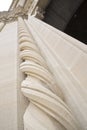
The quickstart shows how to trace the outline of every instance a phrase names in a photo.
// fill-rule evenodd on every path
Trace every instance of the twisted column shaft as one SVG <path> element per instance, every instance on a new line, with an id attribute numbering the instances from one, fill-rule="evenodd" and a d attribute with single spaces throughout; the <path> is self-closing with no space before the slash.
<path id="1" fill-rule="evenodd" d="M 25 79 L 22 83 L 22 87 L 21 89 L 24 95 L 29 99 L 30 103 L 30 104 L 27 109 L 24 116 L 24 120 L 25 130 L 27 129 L 32 130 L 73 130 L 78 130 L 77 122 L 73 116 L 72 113 L 68 107 L 64 102 L 63 99 L 63 95 L 60 89 L 57 85 L 54 78 L 47 65 L 45 60 L 40 51 L 39 48 L 36 43 L 26 24 L 21 17 L 18 20 L 18 38 L 20 50 L 20 57 L 22 61 L 22 62 L 20 65 L 20 69 L 26 76 L 25 75 Z M 40 118 L 42 119 L 38 119 L 38 117 Z"/>

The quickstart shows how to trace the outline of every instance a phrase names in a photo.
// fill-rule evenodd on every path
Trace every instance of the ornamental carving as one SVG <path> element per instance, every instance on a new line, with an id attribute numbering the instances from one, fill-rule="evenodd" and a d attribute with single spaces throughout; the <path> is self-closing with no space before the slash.
<path id="1" fill-rule="evenodd" d="M 21 86 L 21 90 L 25 97 L 27 97 L 30 103 L 25 112 L 23 117 L 24 123 L 24 130 L 68 130 L 79 130 L 77 122 L 72 113 L 70 109 L 64 100 L 63 94 L 56 82 L 54 77 L 49 68 L 38 46 L 27 25 L 22 18 L 18 18 L 18 39 L 20 51 L 20 58 L 22 62 L 21 61 L 20 68 L 21 72 L 23 72 L 25 76 L 25 79 L 22 81 Z"/>
<path id="2" fill-rule="evenodd" d="M 27 14 L 27 9 L 26 11 L 23 7 L 19 6 L 10 11 L 6 11 L 0 12 L 0 22 L 6 22 L 4 23 L 15 21 L 17 20 L 18 16 L 20 16 L 25 19 L 27 19 L 28 15 Z"/>
<path id="3" fill-rule="evenodd" d="M 35 17 L 36 17 L 42 20 L 43 18 L 44 20 L 44 16 L 45 12 L 42 8 L 41 9 L 38 5 L 35 10 L 35 15 L 34 13 Z"/>

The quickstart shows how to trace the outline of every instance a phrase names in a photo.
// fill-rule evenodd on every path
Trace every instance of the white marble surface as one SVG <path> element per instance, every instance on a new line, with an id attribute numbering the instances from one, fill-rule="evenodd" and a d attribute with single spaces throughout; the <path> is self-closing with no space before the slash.
<path id="1" fill-rule="evenodd" d="M 86 104 L 87 96 L 87 91 L 86 93 L 87 85 L 87 73 L 86 69 L 87 61 L 87 55 L 86 46 L 81 44 L 80 42 L 64 34 L 44 23 L 35 19 L 36 18 L 31 18 L 27 24 L 30 30 L 34 37 L 36 46 L 40 49 L 40 52 L 46 62 L 53 77 L 58 86 L 57 91 L 60 90 L 63 94 L 63 100 L 66 105 L 69 109 L 72 114 L 73 118 L 74 120 L 75 118 L 76 127 L 74 128 L 81 130 L 83 129 L 86 130 L 87 126 L 87 116 L 86 118 L 87 112 L 87 102 Z M 14 22 L 6 25 L 0 34 L 0 130 L 23 130 L 23 117 L 26 107 L 28 103 L 27 99 L 21 94 L 21 82 L 24 78 L 23 74 L 19 71 L 19 66 L 21 61 L 19 59 L 19 46 L 17 42 L 17 23 Z M 36 83 L 34 78 L 34 83 L 32 87 L 35 92 L 35 93 L 31 93 L 33 92 L 28 89 L 31 89 L 31 86 L 27 86 L 28 88 L 23 91 L 25 96 L 31 99 L 32 103 L 30 103 L 30 110 L 27 109 L 24 118 L 26 122 L 24 122 L 25 123 L 27 127 L 25 129 L 31 127 L 27 125 L 29 125 L 29 122 L 31 126 L 32 124 L 31 128 L 35 129 L 34 124 L 35 124 L 38 130 L 44 129 L 46 128 L 42 126 L 48 125 L 46 127 L 49 129 L 54 129 L 55 127 L 55 130 L 58 128 L 62 130 L 68 129 L 69 130 L 73 129 L 74 125 L 71 128 L 68 123 L 67 126 L 65 122 L 61 122 L 60 118 L 57 120 L 61 123 L 57 124 L 56 125 L 55 118 L 53 117 L 48 115 L 52 114 L 52 110 L 50 109 L 54 108 L 55 112 L 56 113 L 61 112 L 58 114 L 62 114 L 66 119 L 65 121 L 69 118 L 64 116 L 62 109 L 56 108 L 54 105 L 54 100 L 50 107 L 50 103 L 53 99 L 47 98 L 45 96 L 41 96 L 41 93 L 36 95 L 37 96 L 33 95 L 37 92 L 44 90 L 44 87 L 43 89 L 39 88 L 38 82 L 37 81 Z M 44 106 L 49 108 L 48 111 L 50 113 L 46 114 L 45 112 L 41 111 L 41 109 L 45 111 L 47 110 L 42 108 L 39 104 L 36 104 L 39 102 Z M 55 115 L 56 119 L 60 116 Z M 69 123 L 72 124 L 72 120 L 68 120 L 70 121 Z M 51 122 L 55 122 L 52 126 Z M 65 124 L 65 128 L 61 126 Z M 36 108 L 40 107 L 40 110 Z M 37 121 L 38 118 L 41 119 Z M 29 82 L 30 84 L 30 80 L 29 78 Z M 46 102 L 49 100 L 50 102 Z M 29 67 L 28 70 L 26 71 L 29 71 Z M 46 90 L 45 95 L 47 92 Z M 25 36 L 24 39 L 26 38 Z M 26 50 L 26 45 L 25 48 Z M 34 70 L 33 68 L 32 71 Z"/>
<path id="2" fill-rule="evenodd" d="M 28 27 L 29 25 L 30 30 L 32 33 L 37 42 L 37 44 L 41 51 L 44 57 L 45 58 L 50 69 L 54 75 L 55 78 L 58 85 L 61 89 L 64 95 L 65 101 L 66 103 L 72 111 L 73 113 L 73 115 L 77 121 L 78 122 L 79 130 L 82 129 L 86 130 L 87 128 L 87 116 L 86 118 L 87 112 L 87 70 L 86 68 L 87 64 L 87 46 L 82 43 L 79 41 L 63 33 L 58 30 L 35 18 L 31 17 L 29 18 L 29 22 L 27 22 Z"/>
<path id="3" fill-rule="evenodd" d="M 17 27 L 16 23 L 10 23 L 9 25 L 8 23 L 0 33 L 0 130 L 17 130 Z"/>

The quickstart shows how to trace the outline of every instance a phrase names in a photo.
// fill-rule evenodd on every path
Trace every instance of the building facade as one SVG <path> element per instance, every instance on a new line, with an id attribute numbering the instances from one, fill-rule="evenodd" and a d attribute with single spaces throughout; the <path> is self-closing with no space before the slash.
<path id="1" fill-rule="evenodd" d="M 13 1 L 8 11 L 0 13 L 0 57 L 1 61 L 0 68 L 1 75 L 0 76 L 0 130 L 87 130 L 87 95 L 87 71 L 86 67 L 87 63 L 87 46 L 81 42 L 62 32 L 59 29 L 63 30 L 67 24 L 71 17 L 82 1 L 81 0 L 77 0 L 75 4 L 73 1 L 73 7 L 70 13 L 63 18 L 67 18 L 67 20 L 63 21 L 62 14 L 62 9 L 63 1 L 59 0 L 59 5 L 60 13 L 58 16 L 61 21 L 55 21 L 56 26 L 60 25 L 58 30 L 51 26 L 52 22 L 51 20 L 49 24 L 49 20 L 52 18 L 47 15 L 45 11 L 46 11 L 51 1 L 49 0 L 13 0 Z M 65 14 L 67 14 L 67 8 L 71 6 L 66 4 L 63 9 L 66 9 Z"/>

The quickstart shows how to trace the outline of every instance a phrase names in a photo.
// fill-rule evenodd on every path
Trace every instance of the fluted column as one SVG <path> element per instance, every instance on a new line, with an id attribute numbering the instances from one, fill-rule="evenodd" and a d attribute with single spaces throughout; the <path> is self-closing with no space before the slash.
<path id="1" fill-rule="evenodd" d="M 65 103 L 64 101 L 64 97 L 60 89 L 56 83 L 52 73 L 51 72 L 48 67 L 45 60 L 40 51 L 38 46 L 33 37 L 26 24 L 22 18 L 19 18 L 18 21 L 18 38 L 20 50 L 20 57 L 22 61 L 22 62 L 20 65 L 20 70 L 25 74 L 25 78 L 21 85 L 22 87 L 21 89 L 23 94 L 27 97 L 30 102 L 28 107 L 24 115 L 24 129 L 27 130 L 70 130 L 80 130 L 77 124 L 77 122 L 73 116 L 72 112 L 71 111 Z"/>

